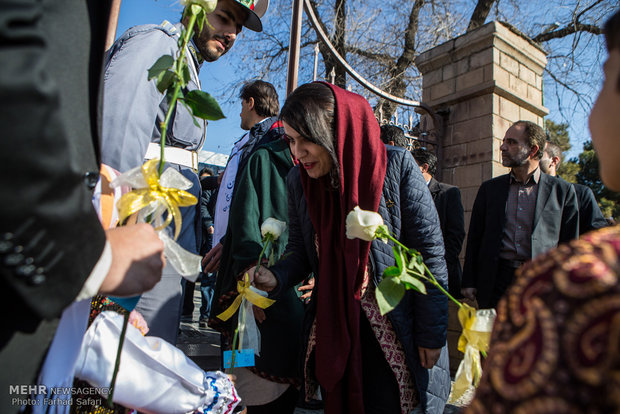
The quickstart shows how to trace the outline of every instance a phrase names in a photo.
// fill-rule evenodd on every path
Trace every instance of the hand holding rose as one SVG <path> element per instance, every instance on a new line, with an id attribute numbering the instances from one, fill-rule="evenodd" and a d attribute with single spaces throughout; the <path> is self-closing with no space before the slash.
<path id="1" fill-rule="evenodd" d="M 261 290 L 269 292 L 276 288 L 278 284 L 277 280 L 272 272 L 263 266 L 260 266 L 257 270 L 255 266 L 247 272 L 250 277 L 250 280 L 255 287 Z"/>

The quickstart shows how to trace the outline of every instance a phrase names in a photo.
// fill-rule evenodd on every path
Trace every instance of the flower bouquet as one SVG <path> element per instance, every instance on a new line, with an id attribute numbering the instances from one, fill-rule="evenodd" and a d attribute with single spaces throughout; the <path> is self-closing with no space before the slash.
<path id="1" fill-rule="evenodd" d="M 239 294 L 235 299 L 231 306 L 217 316 L 220 320 L 225 321 L 229 319 L 239 310 L 238 324 L 233 336 L 232 351 L 224 351 L 224 367 L 232 369 L 235 367 L 254 366 L 254 355 L 260 355 L 260 333 L 256 325 L 252 310 L 252 305 L 264 309 L 272 305 L 275 301 L 266 297 L 266 292 L 257 289 L 251 285 L 249 276 L 246 272 L 244 276 L 237 284 L 237 290 Z M 268 255 L 268 266 L 275 262 L 273 245 L 286 228 L 286 223 L 273 218 L 267 218 L 261 226 L 261 231 L 263 247 L 259 255 L 257 266 L 254 272 L 257 272 L 265 256 Z M 236 348 L 239 340 L 239 349 Z"/>

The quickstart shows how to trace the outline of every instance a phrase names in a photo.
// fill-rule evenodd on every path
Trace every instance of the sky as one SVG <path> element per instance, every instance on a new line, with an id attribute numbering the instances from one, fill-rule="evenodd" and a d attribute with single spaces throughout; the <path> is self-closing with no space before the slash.
<path id="1" fill-rule="evenodd" d="M 235 141 L 241 137 L 244 132 L 239 125 L 240 100 L 237 93 L 222 93 L 222 87 L 232 80 L 230 75 L 231 63 L 239 56 L 235 54 L 238 43 L 244 42 L 245 29 L 238 37 L 237 42 L 230 52 L 215 62 L 208 62 L 203 64 L 200 73 L 202 89 L 218 97 L 219 102 L 227 118 L 219 121 L 210 121 L 207 131 L 207 135 L 203 150 L 229 154 Z M 117 38 L 127 29 L 138 24 L 159 23 L 166 19 L 173 23 L 179 22 L 182 8 L 178 0 L 122 0 L 117 33 Z M 570 112 L 569 134 L 573 147 L 567 155 L 571 157 L 578 155 L 582 151 L 583 143 L 591 138 L 587 126 L 587 108 L 579 111 Z M 559 123 L 564 121 L 552 99 L 545 99 L 545 106 L 551 111 L 547 118 Z M 587 91 L 594 96 L 601 84 L 593 86 L 591 81 Z M 602 79 L 600 71 L 592 74 L 590 81 Z M 222 94 L 232 98 L 224 100 Z"/>

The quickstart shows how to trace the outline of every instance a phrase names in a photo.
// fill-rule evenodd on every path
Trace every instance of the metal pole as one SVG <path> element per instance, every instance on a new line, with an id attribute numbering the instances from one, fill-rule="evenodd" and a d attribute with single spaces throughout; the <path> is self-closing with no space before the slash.
<path id="1" fill-rule="evenodd" d="M 302 17 L 303 5 L 302 0 L 294 0 L 293 3 L 290 38 L 289 45 L 288 67 L 287 78 L 287 87 L 286 94 L 287 96 L 297 87 L 299 62 L 300 44 Z"/>
<path id="2" fill-rule="evenodd" d="M 108 27 L 105 42 L 105 50 L 107 51 L 113 44 L 115 40 L 121 3 L 121 0 L 112 0 L 109 19 L 108 23 Z"/>
<path id="3" fill-rule="evenodd" d="M 318 42 L 315 46 L 314 51 L 314 66 L 313 77 L 313 81 L 315 81 L 317 80 L 318 60 L 319 51 L 319 47 Z"/>

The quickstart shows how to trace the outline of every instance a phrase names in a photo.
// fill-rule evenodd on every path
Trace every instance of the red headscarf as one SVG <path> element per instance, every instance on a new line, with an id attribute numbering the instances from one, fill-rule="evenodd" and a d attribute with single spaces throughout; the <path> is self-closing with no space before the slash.
<path id="1" fill-rule="evenodd" d="M 326 408 L 328 412 L 348 412 L 363 413 L 361 345 L 359 327 L 361 305 L 360 300 L 360 289 L 368 259 L 370 243 L 357 239 L 346 238 L 345 223 L 346 215 L 357 205 L 366 210 L 378 211 L 385 175 L 387 158 L 385 146 L 380 139 L 380 128 L 368 102 L 361 96 L 327 83 L 335 97 L 335 149 L 340 168 L 339 187 L 336 191 L 329 188 L 329 175 L 313 180 L 302 168 L 301 178 L 310 217 L 318 238 L 319 250 L 319 280 L 317 284 L 316 345 L 316 374 L 320 383 L 327 391 Z"/>

